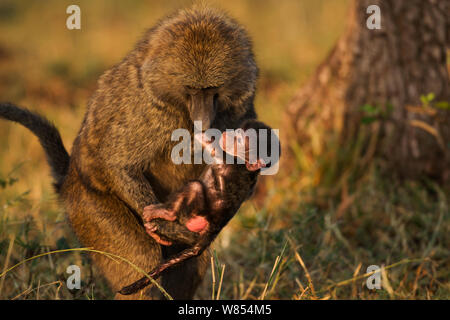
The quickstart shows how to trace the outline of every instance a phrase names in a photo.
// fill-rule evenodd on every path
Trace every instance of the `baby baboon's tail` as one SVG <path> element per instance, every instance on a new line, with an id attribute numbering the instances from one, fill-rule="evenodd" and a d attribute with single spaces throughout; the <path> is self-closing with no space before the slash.
<path id="1" fill-rule="evenodd" d="M 0 117 L 9 120 L 20 123 L 34 133 L 38 138 L 45 152 L 47 160 L 51 168 L 52 175 L 55 180 L 54 186 L 58 193 L 68 170 L 70 157 L 64 146 L 60 135 L 56 127 L 45 118 L 37 114 L 26 109 L 20 108 L 10 103 L 0 103 Z"/>

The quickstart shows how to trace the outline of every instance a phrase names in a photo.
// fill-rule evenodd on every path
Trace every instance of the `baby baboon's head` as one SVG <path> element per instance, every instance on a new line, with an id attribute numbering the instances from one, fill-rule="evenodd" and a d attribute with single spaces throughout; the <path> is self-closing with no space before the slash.
<path id="1" fill-rule="evenodd" d="M 251 43 L 244 29 L 233 20 L 221 13 L 207 8 L 197 7 L 187 10 L 183 10 L 163 20 L 153 29 L 148 34 L 147 50 L 142 67 L 142 77 L 144 88 L 163 105 L 170 105 L 188 109 L 192 121 L 202 121 L 203 130 L 208 129 L 213 123 L 216 115 L 219 111 L 229 108 L 234 108 L 233 112 L 239 115 L 243 114 L 253 98 L 258 70 L 254 59 Z"/>

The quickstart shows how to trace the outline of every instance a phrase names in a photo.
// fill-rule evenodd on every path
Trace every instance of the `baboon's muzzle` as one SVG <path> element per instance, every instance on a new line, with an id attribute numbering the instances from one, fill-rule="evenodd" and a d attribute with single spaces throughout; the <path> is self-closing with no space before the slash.
<path id="1" fill-rule="evenodd" d="M 191 119 L 194 123 L 197 121 L 201 121 L 201 130 L 204 131 L 210 128 L 213 122 L 216 115 L 216 105 L 217 95 L 206 91 L 201 89 L 198 93 L 191 95 L 189 106 L 189 110 Z"/>

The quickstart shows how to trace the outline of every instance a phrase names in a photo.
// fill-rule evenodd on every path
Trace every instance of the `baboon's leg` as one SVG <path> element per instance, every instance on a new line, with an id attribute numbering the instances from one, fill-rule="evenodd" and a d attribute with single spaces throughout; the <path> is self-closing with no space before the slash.
<path id="1" fill-rule="evenodd" d="M 161 277 L 162 279 L 161 285 L 172 295 L 174 299 L 192 299 L 198 287 L 201 283 L 209 265 L 209 254 L 206 249 L 201 255 L 184 262 L 177 266 L 175 266 L 171 269 L 164 271 Z M 179 252 L 174 250 L 175 248 L 168 247 L 163 249 L 167 254 L 170 256 Z"/>
<path id="2" fill-rule="evenodd" d="M 123 257 L 147 272 L 153 269 L 162 262 L 161 247 L 146 232 L 142 224 L 123 203 L 111 196 L 97 195 L 92 191 L 88 193 L 82 184 L 78 184 L 78 189 L 73 182 L 64 202 L 71 204 L 67 206 L 70 220 L 75 232 L 83 246 L 110 253 Z M 141 278 L 142 274 L 125 262 L 117 262 L 102 254 L 92 253 L 92 259 L 102 272 L 115 292 Z M 165 280 L 169 286 L 166 290 L 175 297 L 192 298 L 196 288 L 203 273 L 196 261 L 188 262 L 186 266 L 182 265 Z M 116 298 L 135 299 L 148 299 L 161 298 L 160 292 L 155 286 L 151 286 L 131 296 L 116 296 Z"/>

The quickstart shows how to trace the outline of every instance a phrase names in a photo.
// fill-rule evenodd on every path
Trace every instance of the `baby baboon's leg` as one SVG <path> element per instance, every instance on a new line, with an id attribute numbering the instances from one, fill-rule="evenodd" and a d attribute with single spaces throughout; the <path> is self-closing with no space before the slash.
<path id="1" fill-rule="evenodd" d="M 144 222 L 147 222 L 157 218 L 164 219 L 170 221 L 174 221 L 176 218 L 176 212 L 165 206 L 165 204 L 160 203 L 158 204 L 154 204 L 147 206 L 144 208 L 143 217 Z"/>

